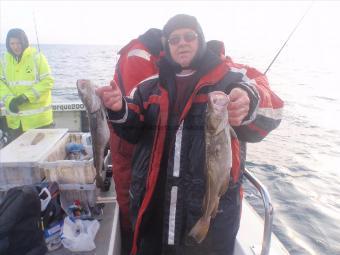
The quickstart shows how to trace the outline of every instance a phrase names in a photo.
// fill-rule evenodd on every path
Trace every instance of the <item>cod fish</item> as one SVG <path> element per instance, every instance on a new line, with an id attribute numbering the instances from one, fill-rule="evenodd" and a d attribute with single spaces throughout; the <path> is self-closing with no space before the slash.
<path id="1" fill-rule="evenodd" d="M 201 243 L 205 238 L 208 232 L 210 224 L 210 220 L 216 216 L 219 204 L 220 197 L 227 191 L 230 178 L 230 173 L 232 165 L 231 132 L 234 132 L 230 126 L 228 120 L 228 115 L 227 106 L 229 102 L 228 96 L 224 92 L 218 91 L 208 93 L 208 104 L 205 122 L 205 145 L 206 163 L 205 167 L 206 183 L 206 189 L 203 201 L 203 206 L 202 210 L 203 214 L 193 227 L 189 233 L 189 236 L 193 238 L 197 243 Z"/>
<path id="2" fill-rule="evenodd" d="M 109 141 L 110 133 L 106 118 L 105 109 L 103 105 L 99 96 L 95 92 L 95 87 L 90 80 L 77 80 L 77 87 L 79 96 L 85 107 L 88 115 L 91 136 L 94 161 L 94 166 L 96 170 L 96 183 L 97 187 L 104 188 L 104 182 L 101 173 L 103 167 L 104 159 L 104 151 Z"/>

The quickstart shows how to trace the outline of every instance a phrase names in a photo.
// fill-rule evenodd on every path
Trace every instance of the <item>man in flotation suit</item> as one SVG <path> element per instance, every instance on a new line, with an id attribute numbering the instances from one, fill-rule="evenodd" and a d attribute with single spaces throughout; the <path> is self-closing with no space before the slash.
<path id="1" fill-rule="evenodd" d="M 132 221 L 134 232 L 132 255 L 151 255 L 168 254 L 201 255 L 205 254 L 226 255 L 233 254 L 235 239 L 239 227 L 241 206 L 240 191 L 243 170 L 245 165 L 246 142 L 258 142 L 279 125 L 283 103 L 268 87 L 261 87 L 262 92 L 259 92 L 253 81 L 246 77 L 242 68 L 229 68 L 221 58 L 207 49 L 202 29 L 195 17 L 179 14 L 170 19 L 164 27 L 163 32 L 165 39 L 165 57 L 160 60 L 159 76 L 151 77 L 138 85 L 136 91 L 128 97 L 124 97 L 116 84 L 99 88 L 97 92 L 108 109 L 108 116 L 116 133 L 123 138 L 133 143 L 137 144 L 132 163 L 132 176 L 130 190 Z M 205 161 L 204 126 L 208 95 L 211 91 L 222 91 L 229 95 L 230 101 L 228 108 L 229 121 L 238 136 L 232 139 L 233 157 L 232 161 L 231 178 L 227 192 L 221 196 L 217 216 L 211 220 L 208 234 L 202 243 L 193 243 L 187 235 L 202 214 L 202 206 L 205 189 Z M 260 105 L 265 110 L 260 110 Z M 278 99 L 272 102 L 272 98 Z"/>
<path id="2" fill-rule="evenodd" d="M 160 29 L 151 28 L 137 38 L 132 40 L 118 52 L 120 56 L 115 71 L 114 80 L 119 86 L 124 95 L 129 95 L 134 88 L 142 81 L 147 78 L 158 73 L 158 68 L 156 63 L 159 59 L 162 47 L 161 40 L 162 33 Z M 113 176 L 115 184 L 115 188 L 117 196 L 117 200 L 120 208 L 120 220 L 122 240 L 122 248 L 127 255 L 131 248 L 132 232 L 129 209 L 129 193 L 131 174 L 131 163 L 134 145 L 117 136 L 112 129 L 110 123 L 110 147 L 112 159 Z"/>
<path id="3" fill-rule="evenodd" d="M 49 127 L 53 124 L 53 119 L 51 103 L 51 90 L 54 84 L 54 80 L 51 75 L 51 70 L 45 56 L 34 48 L 29 46 L 28 39 L 23 29 L 15 28 L 8 31 L 6 42 L 7 51 L 2 58 L 0 64 L 0 100 L 5 107 L 6 113 L 6 119 L 10 140 L 14 139 L 22 133 L 29 129 Z"/>

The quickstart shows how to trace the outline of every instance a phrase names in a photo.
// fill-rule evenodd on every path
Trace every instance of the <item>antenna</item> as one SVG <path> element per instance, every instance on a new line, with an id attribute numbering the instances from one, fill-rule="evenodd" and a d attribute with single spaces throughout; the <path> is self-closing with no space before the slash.
<path id="1" fill-rule="evenodd" d="M 311 5 L 309 7 L 305 12 L 303 16 L 300 19 L 284 43 L 271 62 L 264 73 L 265 75 L 269 70 L 270 68 L 277 58 L 287 43 L 298 27 L 308 12 L 311 8 L 314 2 L 314 0 Z"/>
<path id="2" fill-rule="evenodd" d="M 37 43 L 38 49 L 39 53 L 40 51 L 40 46 L 38 37 L 37 26 L 35 17 L 35 13 L 33 10 L 33 18 L 35 30 Z"/>

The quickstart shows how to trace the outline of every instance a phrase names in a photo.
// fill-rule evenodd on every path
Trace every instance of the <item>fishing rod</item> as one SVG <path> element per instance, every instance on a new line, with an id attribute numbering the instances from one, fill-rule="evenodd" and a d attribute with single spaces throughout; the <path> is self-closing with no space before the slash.
<path id="1" fill-rule="evenodd" d="M 265 75 L 268 72 L 273 63 L 274 63 L 281 52 L 292 36 L 301 23 L 304 18 L 307 14 L 311 8 L 314 2 L 314 0 L 309 7 L 305 12 L 296 25 L 284 43 L 275 56 L 269 65 L 264 73 Z"/>
<path id="2" fill-rule="evenodd" d="M 0 19 L 0 47 L 1 45 L 2 44 L 2 40 L 1 39 L 2 39 L 1 35 L 2 37 L 2 23 Z M 0 15 L 2 15 L 2 3 L 0 0 Z M 1 46 L 0 48 L 0 55 L 1 53 L 0 57 L 2 54 L 1 55 L 2 52 L 2 48 Z"/>
<path id="3" fill-rule="evenodd" d="M 40 46 L 39 42 L 37 29 L 37 25 L 35 17 L 35 13 L 33 10 L 33 18 L 35 30 L 36 37 L 38 49 L 38 52 L 40 52 Z"/>

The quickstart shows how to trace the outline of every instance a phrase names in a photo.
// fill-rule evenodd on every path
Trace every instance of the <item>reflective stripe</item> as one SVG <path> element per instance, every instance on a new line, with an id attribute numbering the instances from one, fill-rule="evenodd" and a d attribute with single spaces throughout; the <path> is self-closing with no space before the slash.
<path id="1" fill-rule="evenodd" d="M 151 54 L 144 50 L 139 49 L 135 49 L 130 51 L 129 50 L 128 57 L 134 57 L 132 56 L 140 57 L 148 61 L 150 61 L 151 55 Z"/>
<path id="2" fill-rule="evenodd" d="M 38 68 L 39 66 L 37 62 L 38 56 L 40 61 L 39 53 L 36 53 L 34 57 L 35 76 L 35 80 L 36 82 L 40 81 L 39 72 Z"/>
<path id="3" fill-rule="evenodd" d="M 126 97 L 133 99 L 134 95 L 137 90 L 137 87 L 135 87 L 131 90 L 130 94 Z"/>
<path id="4" fill-rule="evenodd" d="M 10 111 L 7 110 L 6 113 L 7 116 L 26 116 L 42 113 L 51 109 L 52 109 L 52 106 L 50 105 L 48 106 L 37 109 L 31 110 L 20 111 L 19 113 L 14 113 Z"/>
<path id="5" fill-rule="evenodd" d="M 173 176 L 175 177 L 179 177 L 180 171 L 180 158 L 181 148 L 182 138 L 183 122 L 182 122 L 178 130 L 177 129 L 175 145 L 174 158 L 174 163 Z"/>
<path id="6" fill-rule="evenodd" d="M 36 83 L 34 82 L 36 81 L 29 81 L 25 80 L 23 81 L 9 81 L 6 83 L 10 86 L 31 86 Z"/>
<path id="7" fill-rule="evenodd" d="M 170 208 L 169 215 L 169 221 L 168 240 L 168 244 L 170 245 L 174 245 L 175 241 L 175 236 L 176 216 L 177 196 L 178 192 L 178 188 L 177 186 L 173 186 L 171 190 Z M 180 161 L 181 161 L 180 157 L 182 140 L 183 122 L 182 122 L 176 133 L 175 149 L 174 154 L 174 165 L 173 176 L 175 177 L 179 177 L 180 173 Z"/>
<path id="8" fill-rule="evenodd" d="M 40 94 L 32 85 L 32 91 L 36 98 L 37 101 L 40 97 Z"/>
<path id="9" fill-rule="evenodd" d="M 160 76 L 157 74 L 153 74 L 155 75 L 150 76 L 138 83 L 139 84 L 140 84 L 148 80 L 150 80 L 158 78 Z"/>
<path id="10" fill-rule="evenodd" d="M 268 108 L 260 108 L 257 110 L 257 114 L 269 118 L 276 120 L 278 120 L 282 119 L 283 109 L 281 108 L 276 109 Z"/>
<path id="11" fill-rule="evenodd" d="M 170 210 L 169 215 L 169 225 L 168 240 L 168 244 L 170 245 L 174 245 L 175 241 L 175 230 L 176 216 L 176 212 L 177 198 L 178 188 L 177 186 L 173 186 L 171 190 Z"/>
<path id="12" fill-rule="evenodd" d="M 259 97 L 259 94 L 255 84 L 257 84 L 255 79 L 251 79 L 246 75 L 247 71 L 247 69 L 245 68 L 240 68 L 232 67 L 229 69 L 233 72 L 239 73 L 243 74 L 242 81 L 247 83 L 247 85 L 240 83 L 239 82 L 238 86 L 243 89 L 249 93 Z M 247 125 L 253 121 L 255 119 L 257 111 L 259 106 L 259 102 L 257 102 L 257 104 L 254 108 L 254 110 L 251 116 L 250 115 L 248 120 L 242 121 L 241 125 Z"/>
<path id="13" fill-rule="evenodd" d="M 114 123 L 125 123 L 127 119 L 128 115 L 128 105 L 125 99 L 122 99 L 125 101 L 123 102 L 125 105 L 125 113 L 123 117 L 121 119 L 117 120 L 113 120 L 109 119 L 109 117 L 107 111 L 105 111 L 107 119 L 111 122 Z"/>
<path id="14" fill-rule="evenodd" d="M 247 69 L 245 68 L 241 68 L 231 67 L 230 69 L 231 71 L 243 74 L 243 76 L 242 81 L 254 83 L 252 84 L 256 84 L 255 80 L 254 79 L 250 79 L 247 75 Z"/>
<path id="15" fill-rule="evenodd" d="M 42 79 L 50 75 L 50 73 L 44 73 L 46 74 L 42 74 L 38 77 L 41 79 Z"/>

